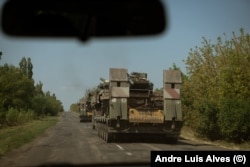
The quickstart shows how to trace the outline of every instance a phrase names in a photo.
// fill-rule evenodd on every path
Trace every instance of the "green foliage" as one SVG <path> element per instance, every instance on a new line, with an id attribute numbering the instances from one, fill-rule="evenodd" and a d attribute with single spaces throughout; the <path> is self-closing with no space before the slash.
<path id="1" fill-rule="evenodd" d="M 40 80 L 39 83 L 36 84 L 35 89 L 35 95 L 38 96 L 44 96 L 44 93 L 42 89 L 43 85 L 43 84 Z"/>
<path id="2" fill-rule="evenodd" d="M 25 123 L 34 119 L 36 114 L 35 113 L 33 110 L 23 111 L 25 110 L 20 110 L 20 111 L 14 108 L 10 108 L 5 114 L 5 124 L 8 126 L 21 125 Z"/>
<path id="3" fill-rule="evenodd" d="M 50 115 L 54 116 L 58 114 L 59 112 L 63 112 L 63 107 L 60 101 L 56 99 L 55 95 L 53 96 L 52 94 L 52 96 L 47 93 L 47 95 L 45 96 L 36 96 L 33 100 L 33 104 L 32 108 L 35 110 L 37 115 L 40 116 Z"/>
<path id="4" fill-rule="evenodd" d="M 32 79 L 33 73 L 33 66 L 31 62 L 31 60 L 29 57 L 27 60 L 27 75 L 29 79 Z"/>
<path id="5" fill-rule="evenodd" d="M 70 105 L 70 111 L 74 112 L 78 112 L 78 104 L 76 103 L 74 103 Z"/>
<path id="6" fill-rule="evenodd" d="M 46 110 L 47 105 L 48 105 L 45 97 L 43 96 L 37 96 L 33 98 L 32 107 L 33 110 L 36 111 L 37 116 L 45 116 Z"/>
<path id="7" fill-rule="evenodd" d="M 0 88 L 1 86 L 0 93 L 0 100 L 2 104 L 6 111 L 9 107 L 22 108 L 28 108 L 31 103 L 31 99 L 33 98 L 34 94 L 33 95 L 34 89 L 34 85 L 33 80 L 28 79 L 27 76 L 23 75 L 20 69 L 11 65 L 9 65 L 5 64 L 4 67 L 0 67 L 0 74 L 1 72 L 0 79 Z"/>
<path id="8" fill-rule="evenodd" d="M 19 68 L 12 65 L 4 64 L 4 66 L 0 66 L 0 112 L 0 127 L 9 126 L 21 125 L 31 120 L 48 115 L 56 115 L 64 110 L 61 103 L 58 99 L 57 101 L 55 94 L 51 95 L 50 96 L 50 92 L 44 93 L 42 89 L 43 84 L 40 82 L 34 86 L 34 81 L 32 78 L 33 74 L 32 69 L 33 71 L 33 66 L 30 58 L 25 59 L 27 58 L 23 57 L 19 64 Z"/>
<path id="9" fill-rule="evenodd" d="M 210 136 L 208 137 L 212 140 L 215 140 L 220 138 L 220 133 L 219 128 L 217 124 L 218 119 L 217 116 L 218 111 L 213 105 L 209 104 L 209 101 L 201 101 L 199 111 L 199 123 L 197 127 L 196 126 L 196 131 L 197 131 L 199 136 L 204 137 Z"/>
<path id="10" fill-rule="evenodd" d="M 184 116 L 187 125 L 188 125 L 197 131 L 200 136 L 206 137 L 212 139 L 222 138 L 230 141 L 239 142 L 249 139 L 249 113 L 250 81 L 250 35 L 245 33 L 242 28 L 238 37 L 234 32 L 231 40 L 222 41 L 221 37 L 218 38 L 216 44 L 212 44 L 203 37 L 202 47 L 195 47 L 195 49 L 191 49 L 188 57 L 185 61 L 187 69 L 187 76 L 184 80 L 182 88 Z"/>
<path id="11" fill-rule="evenodd" d="M 6 113 L 6 121 L 7 125 L 12 126 L 13 125 L 17 125 L 18 123 L 17 122 L 18 114 L 18 110 L 14 109 L 15 108 L 10 108 Z"/>
<path id="12" fill-rule="evenodd" d="M 63 108 L 61 102 L 58 100 L 53 96 L 46 96 L 45 99 L 46 106 L 45 110 L 45 114 L 47 115 L 56 116 L 58 113 L 63 111 Z"/>
<path id="13" fill-rule="evenodd" d="M 24 57 L 23 57 L 20 62 L 19 65 L 20 69 L 24 75 L 25 75 L 30 79 L 32 79 L 33 73 L 33 66 L 30 58 L 27 58 L 27 59 Z"/>
<path id="14" fill-rule="evenodd" d="M 31 121 L 21 126 L 19 126 L 8 128 L 9 127 L 0 130 L 0 156 L 1 156 L 12 150 L 21 146 L 26 143 L 31 141 L 36 137 L 41 134 L 48 128 L 55 125 L 57 123 L 58 119 L 57 117 L 44 117 L 46 118 Z"/>
<path id="15" fill-rule="evenodd" d="M 4 126 L 2 125 L 6 125 L 6 113 L 4 112 L 0 112 L 0 128 Z"/>
<path id="16" fill-rule="evenodd" d="M 19 67 L 23 74 L 26 75 L 27 75 L 27 61 L 25 57 L 23 57 L 19 63 Z"/>
<path id="17" fill-rule="evenodd" d="M 218 118 L 219 124 L 221 131 L 221 133 L 226 140 L 229 141 L 233 141 L 237 143 L 242 143 L 240 142 L 246 141 L 250 139 L 250 111 L 250 101 L 249 99 L 231 98 L 225 98 L 222 104 L 220 113 L 218 114 Z"/>

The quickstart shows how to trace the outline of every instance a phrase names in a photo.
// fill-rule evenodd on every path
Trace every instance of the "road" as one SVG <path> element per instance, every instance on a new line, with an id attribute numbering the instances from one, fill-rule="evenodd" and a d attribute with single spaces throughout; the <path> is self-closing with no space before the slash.
<path id="1" fill-rule="evenodd" d="M 97 136 L 97 132 L 92 129 L 91 123 L 80 123 L 78 114 L 70 112 L 64 112 L 57 125 L 51 128 L 32 142 L 27 144 L 22 147 L 7 154 L 0 159 L 0 166 L 38 166 L 44 164 L 52 164 L 56 163 L 60 164 L 64 163 L 75 164 L 98 164 L 128 162 L 141 162 L 150 163 L 150 151 L 153 150 L 224 150 L 226 149 L 215 146 L 186 140 L 183 139 L 179 140 L 177 144 L 155 143 L 133 142 L 127 143 L 123 142 L 117 143 L 105 143 L 102 139 Z"/>

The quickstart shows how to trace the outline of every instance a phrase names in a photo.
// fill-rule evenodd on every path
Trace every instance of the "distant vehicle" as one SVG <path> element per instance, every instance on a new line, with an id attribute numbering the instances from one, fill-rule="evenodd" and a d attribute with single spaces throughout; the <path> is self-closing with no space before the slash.
<path id="1" fill-rule="evenodd" d="M 89 100 L 84 98 L 82 100 L 81 98 L 79 105 L 78 103 L 79 111 L 80 122 L 91 122 L 92 118 L 92 112 L 91 107 L 89 103 Z"/>
<path id="2" fill-rule="evenodd" d="M 157 135 L 167 139 L 172 142 L 177 142 L 183 122 L 182 117 L 181 104 L 180 97 L 181 75 L 179 71 L 173 70 L 164 70 L 163 76 L 164 80 L 163 96 L 153 94 L 153 84 L 147 78 L 147 73 L 140 73 L 136 72 L 129 74 L 128 73 L 127 69 L 114 68 L 110 68 L 110 76 L 109 80 L 101 79 L 104 82 L 99 85 L 95 95 L 93 95 L 95 103 L 92 120 L 93 129 L 97 130 L 99 136 L 107 142 L 111 142 L 117 140 L 122 137 L 126 137 L 139 135 L 140 137 L 144 135 L 148 136 Z"/>

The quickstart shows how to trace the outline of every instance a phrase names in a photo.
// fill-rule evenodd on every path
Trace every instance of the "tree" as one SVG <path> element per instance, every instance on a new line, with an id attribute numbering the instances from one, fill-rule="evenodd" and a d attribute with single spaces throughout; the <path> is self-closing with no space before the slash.
<path id="1" fill-rule="evenodd" d="M 47 97 L 51 96 L 50 93 L 50 91 L 47 91 L 45 94 L 45 96 L 49 96 Z"/>
<path id="2" fill-rule="evenodd" d="M 32 70 L 33 66 L 29 57 L 27 60 L 23 57 L 19 64 L 19 68 L 12 65 L 4 64 L 4 66 L 0 66 L 0 124 L 9 126 L 18 125 L 35 118 L 46 115 L 56 115 L 60 112 L 64 111 L 61 101 L 57 100 L 55 93 L 51 96 L 49 90 L 45 93 L 43 92 L 42 87 L 43 85 L 41 81 L 34 87 L 34 81 L 32 78 L 33 74 Z"/>
<path id="3" fill-rule="evenodd" d="M 34 88 L 33 81 L 29 79 L 24 75 L 20 69 L 12 65 L 5 64 L 3 68 L 2 66 L 0 69 L 1 76 L 0 74 L 0 88 L 1 86 L 0 93 L 0 102 L 1 100 L 3 106 L 6 110 L 10 107 L 23 108 L 28 108 L 31 104 L 31 100 L 33 97 Z"/>
<path id="4" fill-rule="evenodd" d="M 233 36 L 231 40 L 226 40 L 223 42 L 221 37 L 218 37 L 216 44 L 212 44 L 207 39 L 203 38 L 202 47 L 196 47 L 190 50 L 187 60 L 185 60 L 188 76 L 186 81 L 183 85 L 185 99 L 187 100 L 184 106 L 185 111 L 187 114 L 187 123 L 196 130 L 199 135 L 213 139 L 223 138 L 229 141 L 239 142 L 249 139 L 250 125 L 249 121 L 250 117 L 249 96 L 250 98 L 250 65 L 250 35 L 245 33 L 243 29 L 240 29 L 240 34 L 238 37 L 233 31 Z"/>
<path id="5" fill-rule="evenodd" d="M 27 61 L 27 74 L 29 79 L 32 79 L 33 73 L 33 65 L 30 58 L 28 58 Z"/>
<path id="6" fill-rule="evenodd" d="M 70 105 L 70 111 L 73 112 L 78 112 L 78 104 L 76 103 L 74 103 Z"/>
<path id="7" fill-rule="evenodd" d="M 43 116 L 47 115 L 56 116 L 59 112 L 63 112 L 64 110 L 61 101 L 60 101 L 56 99 L 52 96 L 36 96 L 33 101 L 33 107 L 32 105 L 34 112 L 35 110 L 38 116 Z"/>
<path id="8" fill-rule="evenodd" d="M 25 57 L 23 57 L 19 63 L 19 67 L 21 71 L 22 71 L 24 75 L 27 75 L 27 62 Z"/>
<path id="9" fill-rule="evenodd" d="M 33 73 L 33 65 L 31 61 L 31 58 L 28 57 L 27 60 L 24 56 L 19 63 L 19 66 L 24 75 L 27 75 L 29 79 L 32 79 Z"/>
<path id="10" fill-rule="evenodd" d="M 40 80 L 39 83 L 36 84 L 35 89 L 35 95 L 38 96 L 44 96 L 44 93 L 42 89 L 43 85 L 43 84 Z"/>

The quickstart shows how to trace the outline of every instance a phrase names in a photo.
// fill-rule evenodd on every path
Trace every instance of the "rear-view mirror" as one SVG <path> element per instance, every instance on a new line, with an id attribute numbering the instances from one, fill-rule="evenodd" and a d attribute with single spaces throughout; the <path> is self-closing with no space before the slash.
<path id="1" fill-rule="evenodd" d="M 78 37 L 83 40 L 93 37 L 112 37 L 135 36 L 156 35 L 162 33 L 165 29 L 167 25 L 166 18 L 166 12 L 161 1 L 157 0 L 7 0 L 3 7 L 2 14 L 2 28 L 3 32 L 9 35 L 20 37 Z"/>

